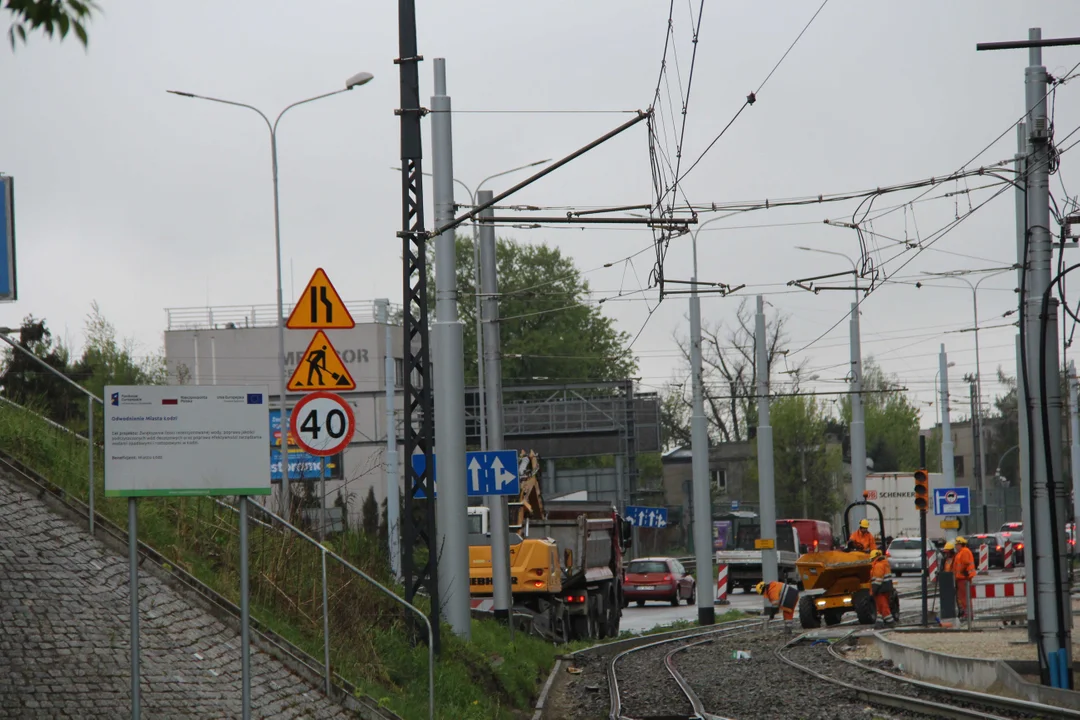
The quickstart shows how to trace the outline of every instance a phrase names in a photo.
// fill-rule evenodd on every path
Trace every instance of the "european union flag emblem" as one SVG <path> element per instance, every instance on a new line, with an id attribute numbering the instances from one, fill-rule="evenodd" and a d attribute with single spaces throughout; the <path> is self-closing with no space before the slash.
<path id="1" fill-rule="evenodd" d="M 263 404 L 263 393 L 247 393 L 247 404 Z"/>
<path id="2" fill-rule="evenodd" d="M 119 405 L 119 392 L 115 392 L 111 394 L 111 403 L 114 407 Z"/>

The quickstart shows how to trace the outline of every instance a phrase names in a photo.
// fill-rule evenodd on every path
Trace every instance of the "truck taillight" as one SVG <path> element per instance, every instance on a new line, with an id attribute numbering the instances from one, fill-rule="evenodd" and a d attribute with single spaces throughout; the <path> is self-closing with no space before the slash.
<path id="1" fill-rule="evenodd" d="M 542 581 L 534 581 L 533 580 L 532 585 L 537 588 L 543 588 L 544 586 L 544 582 Z"/>
<path id="2" fill-rule="evenodd" d="M 565 596 L 565 601 L 569 603 L 584 603 L 586 600 L 586 596 L 582 595 L 576 595 L 578 596 L 570 595 Z"/>

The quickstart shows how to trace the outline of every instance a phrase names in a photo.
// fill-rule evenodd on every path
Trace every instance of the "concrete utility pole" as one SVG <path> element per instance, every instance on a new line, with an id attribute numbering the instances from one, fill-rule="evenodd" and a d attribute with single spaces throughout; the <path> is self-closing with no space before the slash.
<path id="1" fill-rule="evenodd" d="M 388 548 L 392 574 L 397 580 L 401 579 L 400 534 L 399 518 L 400 508 L 395 412 L 395 379 L 396 373 L 393 352 L 393 338 L 389 315 L 389 299 L 376 299 L 377 322 L 385 326 L 384 380 L 385 392 L 385 419 L 387 438 L 385 469 L 385 482 L 387 502 Z"/>
<path id="2" fill-rule="evenodd" d="M 1052 269 L 1052 235 L 1050 231 L 1049 189 L 1050 150 L 1047 111 L 1048 76 L 1042 62 L 1042 47 L 1034 46 L 1029 49 L 1029 66 L 1025 73 L 1027 120 L 1030 151 L 1027 168 L 1027 261 L 1028 275 L 1024 297 L 1027 403 L 1034 444 L 1029 450 L 1034 470 L 1030 495 L 1032 524 L 1025 526 L 1028 542 L 1029 587 L 1036 593 L 1036 615 L 1040 649 L 1039 655 L 1043 684 L 1063 686 L 1052 670 L 1062 663 L 1068 670 L 1066 687 L 1072 688 L 1071 657 L 1071 611 L 1063 553 L 1066 498 L 1062 474 L 1061 401 L 1058 376 L 1059 369 L 1057 301 L 1051 297 L 1043 319 L 1043 298 L 1050 285 Z M 1041 40 L 1041 29 L 1029 29 L 1029 40 Z M 1045 373 L 1045 387 L 1040 381 L 1040 373 Z"/>
<path id="3" fill-rule="evenodd" d="M 757 303 L 755 342 L 756 348 L 756 373 L 759 417 L 757 437 L 761 539 L 773 541 L 773 549 L 762 550 L 762 579 L 766 582 L 776 581 L 778 577 L 777 554 L 775 549 L 776 533 L 776 522 L 773 445 L 769 414 L 769 380 L 768 347 L 763 296 L 758 295 Z"/>
<path id="4" fill-rule="evenodd" d="M 861 345 L 859 315 L 859 304 L 856 300 L 851 306 L 850 334 L 851 392 L 851 460 L 852 494 L 854 501 L 862 501 L 866 485 L 866 444 L 864 410 L 862 396 Z M 856 523 L 865 517 L 865 506 L 855 506 L 852 513 L 852 522 Z"/>
<path id="5" fill-rule="evenodd" d="M 982 479 L 985 473 L 982 463 L 984 455 L 982 445 L 982 439 L 979 430 L 978 415 L 979 411 L 977 394 L 978 390 L 977 376 L 970 374 L 966 374 L 963 379 L 969 383 L 969 391 L 971 414 L 971 430 L 974 466 L 973 477 L 977 485 L 976 496 L 982 509 L 977 511 L 975 527 L 981 527 L 981 532 L 988 532 L 986 526 L 986 512 L 984 490 Z"/>
<path id="6" fill-rule="evenodd" d="M 952 439 L 949 410 L 948 362 L 944 344 L 941 344 L 939 356 L 940 390 L 940 411 L 942 434 L 941 453 L 942 471 L 946 487 L 955 487 L 954 443 Z"/>
<path id="7" fill-rule="evenodd" d="M 699 624 L 710 625 L 715 622 L 712 535 L 711 531 L 712 507 L 709 484 L 707 420 L 704 413 L 702 351 L 701 311 L 697 285 L 698 271 L 696 237 L 707 222 L 693 231 L 692 237 L 693 257 L 693 275 L 691 279 L 690 312 L 691 338 L 692 404 L 691 428 L 692 434 L 692 487 L 693 509 L 693 540 L 698 579 L 696 587 Z"/>
<path id="8" fill-rule="evenodd" d="M 500 327 L 498 319 L 496 235 L 494 224 L 481 222 L 479 230 L 479 248 L 481 292 L 483 297 L 483 336 L 487 415 L 487 448 L 491 451 L 504 449 L 503 401 L 502 396 Z M 507 500 L 505 496 L 486 496 L 484 500 L 489 512 L 494 610 L 495 617 L 509 621 L 512 608 L 512 590 L 509 551 L 509 524 Z M 480 204 L 489 202 L 493 196 L 492 191 L 479 191 L 478 198 Z M 490 207 L 481 213 L 481 217 L 494 217 L 494 210 Z"/>
<path id="9" fill-rule="evenodd" d="M 435 237 L 436 299 L 436 319 L 432 329 L 434 349 L 440 359 L 435 365 L 436 377 L 434 384 L 435 397 L 436 493 L 438 568 L 438 581 L 443 616 L 456 634 L 467 639 L 471 639 L 471 616 L 469 594 L 467 511 L 463 350 L 463 327 L 458 317 L 455 233 L 452 229 Z M 441 226 L 454 220 L 451 100 L 446 94 L 445 59 L 435 58 L 435 94 L 431 99 L 431 117 L 435 211 L 436 226 Z"/>

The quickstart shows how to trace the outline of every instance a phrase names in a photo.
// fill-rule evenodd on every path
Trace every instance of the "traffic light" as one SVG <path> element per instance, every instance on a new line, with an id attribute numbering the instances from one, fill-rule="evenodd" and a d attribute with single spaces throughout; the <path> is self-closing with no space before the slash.
<path id="1" fill-rule="evenodd" d="M 914 472 L 915 490 L 915 504 L 918 510 L 925 513 L 929 509 L 928 486 L 928 472 L 924 469 L 920 469 Z"/>

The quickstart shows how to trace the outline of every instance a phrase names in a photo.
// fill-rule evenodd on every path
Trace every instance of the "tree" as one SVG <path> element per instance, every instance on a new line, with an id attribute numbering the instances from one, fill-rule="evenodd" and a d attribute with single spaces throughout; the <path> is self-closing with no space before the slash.
<path id="1" fill-rule="evenodd" d="M 85 399 L 79 391 L 49 371 L 23 352 L 7 347 L 3 355 L 3 370 L 0 374 L 0 385 L 8 398 L 21 404 L 30 405 L 36 410 L 55 422 L 66 425 L 76 424 L 85 417 Z M 31 315 L 25 318 L 19 331 L 19 344 L 45 363 L 64 375 L 69 373 L 70 351 L 64 344 L 54 338 L 44 319 L 38 320 Z"/>
<path id="2" fill-rule="evenodd" d="M 85 48 L 88 44 L 88 36 L 85 25 L 91 18 L 94 11 L 101 11 L 94 0 L 0 0 L 2 8 L 12 15 L 12 23 L 8 33 L 11 46 L 15 48 L 17 39 L 26 44 L 27 33 L 40 29 L 49 39 L 57 32 L 62 41 L 71 30 Z"/>
<path id="3" fill-rule="evenodd" d="M 361 511 L 361 523 L 364 534 L 370 538 L 377 538 L 379 530 L 379 510 L 373 487 L 369 487 L 368 492 L 362 504 Z"/>
<path id="4" fill-rule="evenodd" d="M 871 356 L 862 362 L 862 381 L 867 457 L 873 460 L 873 472 L 901 472 L 915 470 L 919 465 L 919 411 L 899 385 L 895 376 L 887 375 Z M 851 413 L 850 397 L 845 396 L 841 402 L 842 416 L 850 431 Z"/>
<path id="5" fill-rule="evenodd" d="M 755 355 L 755 317 L 745 298 L 737 308 L 735 323 L 728 329 L 721 323 L 702 327 L 702 358 L 705 412 L 710 428 L 712 441 L 739 442 L 750 438 L 750 430 L 757 422 Z M 692 406 L 692 388 L 690 380 L 690 339 L 677 333 L 675 337 L 683 357 L 682 381 L 664 395 L 662 405 L 662 420 L 666 442 L 677 444 L 690 442 L 689 419 Z M 771 318 L 766 316 L 766 338 L 770 379 L 778 357 L 786 357 L 788 338 L 786 330 L 788 317 L 777 312 Z M 806 366 L 804 361 L 785 371 L 790 377 L 792 393 L 798 391 L 800 375 Z"/>
<path id="6" fill-rule="evenodd" d="M 774 484 L 777 516 L 783 518 L 805 517 L 829 519 L 841 508 L 841 498 L 837 482 L 842 469 L 841 449 L 830 440 L 827 419 L 820 404 L 812 396 L 786 395 L 775 398 L 770 405 L 770 421 L 773 431 Z M 751 482 L 744 492 L 755 493 L 758 477 L 757 458 L 755 454 L 749 473 Z"/>
<path id="7" fill-rule="evenodd" d="M 102 315 L 99 305 L 94 301 L 86 320 L 86 340 L 82 356 L 72 369 L 73 374 L 83 386 L 100 397 L 108 384 L 127 385 L 151 385 L 164 384 L 167 380 L 167 369 L 163 356 L 159 353 L 141 360 L 137 357 L 137 347 L 132 339 L 118 339 L 115 327 Z"/>
<path id="8" fill-rule="evenodd" d="M 613 320 L 603 315 L 598 304 L 591 304 L 589 285 L 571 259 L 546 244 L 527 244 L 499 238 L 496 247 L 503 385 L 524 384 L 538 380 L 549 382 L 583 382 L 627 379 L 636 373 L 637 363 L 627 346 L 629 335 L 616 329 Z M 456 239 L 458 314 L 464 325 L 464 358 L 466 382 L 477 383 L 474 260 L 472 238 L 459 235 Z M 435 278 L 428 277 L 429 320 L 434 321 L 435 295 Z M 433 243 L 429 248 L 429 267 L 434 267 Z"/>

